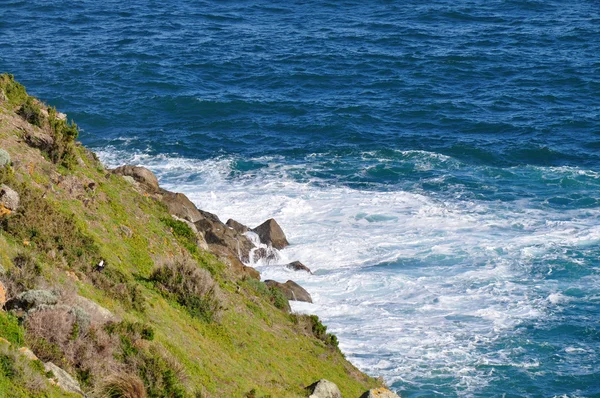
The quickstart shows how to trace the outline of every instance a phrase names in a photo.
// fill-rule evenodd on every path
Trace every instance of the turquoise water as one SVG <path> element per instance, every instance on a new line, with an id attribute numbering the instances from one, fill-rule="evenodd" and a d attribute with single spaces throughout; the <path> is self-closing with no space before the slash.
<path id="1" fill-rule="evenodd" d="M 346 356 L 368 374 L 380 375 L 404 397 L 439 396 L 600 396 L 600 78 L 600 15 L 597 1 L 521 1 L 337 2 L 188 1 L 4 1 L 0 5 L 0 70 L 11 72 L 36 95 L 69 114 L 82 128 L 81 139 L 111 165 L 131 162 L 148 166 L 156 172 L 165 187 L 184 192 L 202 208 L 254 226 L 273 215 L 281 223 L 292 244 L 275 263 L 254 264 L 266 278 L 297 280 L 312 293 L 315 304 L 295 304 L 295 310 L 318 313 L 339 337 Z M 298 259 L 315 271 L 315 276 L 293 273 L 275 264 Z"/>

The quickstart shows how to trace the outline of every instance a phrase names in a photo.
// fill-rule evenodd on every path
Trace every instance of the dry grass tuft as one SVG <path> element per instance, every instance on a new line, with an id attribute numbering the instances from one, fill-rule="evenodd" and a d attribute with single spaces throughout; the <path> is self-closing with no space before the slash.
<path id="1" fill-rule="evenodd" d="M 97 391 L 94 395 L 100 398 L 147 398 L 146 390 L 142 381 L 140 378 L 134 375 L 126 373 L 118 373 L 107 377 L 105 381 L 103 381 L 97 389 Z"/>

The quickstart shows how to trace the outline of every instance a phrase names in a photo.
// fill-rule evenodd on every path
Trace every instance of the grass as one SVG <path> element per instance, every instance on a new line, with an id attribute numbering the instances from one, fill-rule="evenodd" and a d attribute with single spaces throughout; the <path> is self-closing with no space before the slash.
<path id="1" fill-rule="evenodd" d="M 290 397 L 305 396 L 304 387 L 323 377 L 337 384 L 345 397 L 360 396 L 366 389 L 380 385 L 350 365 L 337 348 L 337 340 L 318 319 L 288 314 L 289 304 L 279 292 L 251 279 L 240 280 L 211 254 L 198 248 L 195 235 L 187 224 L 172 218 L 162 204 L 138 191 L 121 177 L 109 174 L 88 150 L 74 144 L 76 135 L 71 124 L 60 124 L 60 132 L 74 141 L 69 151 L 77 161 L 68 161 L 26 146 L 12 128 L 26 122 L 14 112 L 27 99 L 14 79 L 0 74 L 0 86 L 12 99 L 6 108 L 0 105 L 0 146 L 9 152 L 15 165 L 10 172 L 0 170 L 0 179 L 22 194 L 22 208 L 0 221 L 0 260 L 8 273 L 2 279 L 12 278 L 14 294 L 29 288 L 44 286 L 63 291 L 75 291 L 108 309 L 124 321 L 104 329 L 92 329 L 92 336 L 75 326 L 71 317 L 60 325 L 62 340 L 56 340 L 40 331 L 41 319 L 34 334 L 32 324 L 19 325 L 14 319 L 0 316 L 0 328 L 14 343 L 22 339 L 48 358 L 54 358 L 80 379 L 86 390 L 92 392 L 103 388 L 97 369 L 69 354 L 80 343 L 92 353 L 102 341 L 111 349 L 94 357 L 101 364 L 125 368 L 134 390 L 140 380 L 148 396 L 221 396 L 242 397 L 252 391 L 255 396 Z M 63 183 L 69 178 L 77 188 L 94 181 L 94 188 L 71 191 Z M 94 267 L 102 258 L 107 266 L 102 272 L 95 271 Z M 0 397 L 4 385 L 14 387 L 15 382 L 0 380 Z M 54 111 L 49 109 L 49 120 L 57 120 Z"/>

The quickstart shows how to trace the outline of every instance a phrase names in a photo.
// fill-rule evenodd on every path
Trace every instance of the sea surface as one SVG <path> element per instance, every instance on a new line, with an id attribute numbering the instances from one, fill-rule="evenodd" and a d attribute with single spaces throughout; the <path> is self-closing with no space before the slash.
<path id="1" fill-rule="evenodd" d="M 255 226 L 271 216 L 278 219 L 291 243 L 277 262 L 303 261 L 315 275 L 290 271 L 277 264 L 254 263 L 264 278 L 298 281 L 313 295 L 314 304 L 294 304 L 295 310 L 318 314 L 339 338 L 346 357 L 370 375 L 381 376 L 404 397 L 600 397 L 600 3 L 592 0 L 554 1 L 513 0 L 333 1 L 60 0 L 0 0 L 0 71 L 12 72 L 32 93 L 65 112 L 80 125 L 82 142 L 96 151 L 110 167 L 130 162 L 151 168 L 168 189 L 184 192 L 202 209 Z"/>

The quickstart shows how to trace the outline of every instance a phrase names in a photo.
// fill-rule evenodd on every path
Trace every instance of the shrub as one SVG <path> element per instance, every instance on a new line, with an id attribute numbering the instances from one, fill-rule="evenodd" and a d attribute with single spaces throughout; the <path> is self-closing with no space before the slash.
<path id="1" fill-rule="evenodd" d="M 244 282 L 257 296 L 261 296 L 263 297 L 277 308 L 287 311 L 291 310 L 290 309 L 289 302 L 281 290 L 273 287 L 269 287 L 263 282 L 253 279 L 248 279 Z"/>
<path id="2" fill-rule="evenodd" d="M 107 268 L 102 272 L 91 271 L 88 275 L 95 286 L 104 291 L 109 295 L 120 301 L 127 309 L 132 309 L 141 312 L 145 312 L 145 298 L 141 289 L 132 279 L 120 270 L 112 268 Z"/>
<path id="3" fill-rule="evenodd" d="M 102 382 L 95 395 L 106 398 L 147 398 L 146 390 L 142 381 L 137 376 L 127 373 L 118 373 L 109 376 Z"/>
<path id="4" fill-rule="evenodd" d="M 209 272 L 196 266 L 192 261 L 181 260 L 171 263 L 167 263 L 160 267 L 154 270 L 150 278 L 157 288 L 168 296 L 172 296 L 180 305 L 184 306 L 191 315 L 207 322 L 211 322 L 217 319 L 220 313 L 220 303 L 218 287 L 212 278 Z"/>
<path id="5" fill-rule="evenodd" d="M 60 305 L 30 312 L 25 320 L 26 340 L 34 353 L 44 362 L 51 361 L 61 366 L 74 370 L 82 384 L 86 386 L 93 385 L 97 380 L 101 380 L 102 376 L 106 371 L 115 367 L 114 353 L 118 345 L 116 337 L 110 335 L 102 329 L 91 326 L 86 330 L 79 325 L 75 312 L 69 307 Z"/>
<path id="6" fill-rule="evenodd" d="M 317 315 L 297 315 L 292 317 L 292 321 L 297 324 L 307 323 L 310 331 L 314 337 L 322 341 L 327 345 L 333 348 L 338 348 L 338 341 L 337 336 L 331 333 L 327 333 L 327 327 L 324 325 L 322 323 Z"/>
<path id="7" fill-rule="evenodd" d="M 42 128 L 44 118 L 41 112 L 40 107 L 37 103 L 35 103 L 32 97 L 27 97 L 25 102 L 17 112 L 23 119 L 31 124 L 35 125 Z"/>
<path id="8" fill-rule="evenodd" d="M 35 288 L 41 275 L 41 267 L 38 261 L 30 253 L 24 252 L 13 258 L 13 262 L 14 266 L 2 277 L 4 283 L 7 291 L 7 299 L 13 298 L 23 291 Z"/>
<path id="9" fill-rule="evenodd" d="M 46 379 L 43 373 L 43 366 L 40 361 L 31 361 L 9 345 L 0 344 L 0 382 L 5 378 L 10 379 L 14 385 L 24 387 L 30 393 L 26 396 L 38 396 L 40 391 L 46 388 Z"/>
<path id="10" fill-rule="evenodd" d="M 11 158 L 9 153 L 5 150 L 0 148 L 0 168 L 3 168 L 10 165 L 11 163 Z"/>
<path id="11" fill-rule="evenodd" d="M 61 164 L 65 167 L 70 168 L 74 166 L 76 158 L 75 147 L 75 142 L 78 136 L 79 132 L 77 125 L 73 122 L 69 123 L 66 121 L 57 117 L 57 110 L 53 107 L 48 107 L 49 123 L 52 137 L 54 141 L 48 155 L 55 164 Z"/>
<path id="12" fill-rule="evenodd" d="M 0 74 L 0 87 L 4 92 L 10 104 L 14 106 L 23 104 L 27 100 L 28 96 L 24 86 L 14 80 L 14 76 L 11 74 Z"/>

